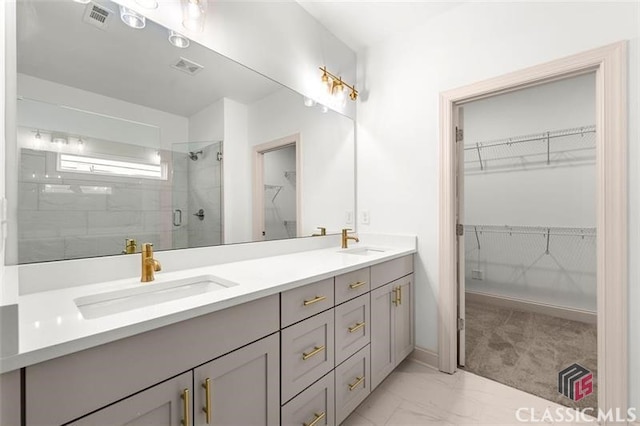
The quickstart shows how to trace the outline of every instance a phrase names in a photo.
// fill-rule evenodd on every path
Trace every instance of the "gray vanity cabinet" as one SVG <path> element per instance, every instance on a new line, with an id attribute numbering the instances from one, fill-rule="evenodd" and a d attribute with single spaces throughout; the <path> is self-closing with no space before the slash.
<path id="1" fill-rule="evenodd" d="M 71 423 L 72 426 L 102 426 L 106 425 L 115 426 L 146 426 L 150 425 L 159 426 L 171 426 L 192 425 L 191 419 L 192 413 L 192 373 L 188 372 L 156 385 Z"/>
<path id="2" fill-rule="evenodd" d="M 303 425 L 310 426 L 331 426 L 335 425 L 335 393 L 334 372 L 332 371 L 310 386 L 292 400 L 282 407 L 282 426 L 299 426 Z"/>
<path id="3" fill-rule="evenodd" d="M 376 289 L 371 292 L 371 390 L 375 389 L 384 379 L 414 348 L 413 317 L 413 273 Z"/>
<path id="4" fill-rule="evenodd" d="M 279 336 L 275 334 L 194 369 L 194 408 L 193 425 L 278 425 L 280 421 L 279 391 L 280 387 L 279 362 Z"/>

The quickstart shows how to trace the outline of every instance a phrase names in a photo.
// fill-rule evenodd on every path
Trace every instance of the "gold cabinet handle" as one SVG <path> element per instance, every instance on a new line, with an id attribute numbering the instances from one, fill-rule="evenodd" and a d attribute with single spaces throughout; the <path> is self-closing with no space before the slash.
<path id="1" fill-rule="evenodd" d="M 398 288 L 396 287 L 394 287 L 392 291 L 393 291 L 394 295 L 393 298 L 392 303 L 397 306 L 398 304 Z"/>
<path id="2" fill-rule="evenodd" d="M 355 289 L 360 287 L 366 284 L 366 282 L 362 281 L 358 281 L 354 283 L 351 283 L 349 286 L 350 289 Z"/>
<path id="3" fill-rule="evenodd" d="M 359 323 L 355 323 L 357 324 L 352 327 L 349 327 L 348 329 L 349 333 L 353 333 L 362 328 L 365 326 L 365 322 L 361 322 Z"/>
<path id="4" fill-rule="evenodd" d="M 304 300 L 303 306 L 308 306 L 324 300 L 326 300 L 326 296 L 318 296 L 314 298 L 309 300 Z"/>
<path id="5" fill-rule="evenodd" d="M 190 426 L 189 410 L 190 400 L 190 392 L 188 388 L 185 388 L 182 393 L 181 397 L 183 401 L 183 409 L 184 413 L 182 422 L 180 423 L 185 426 Z"/>
<path id="6" fill-rule="evenodd" d="M 402 303 L 402 287 L 400 286 L 398 286 L 398 304 L 401 305 Z"/>
<path id="7" fill-rule="evenodd" d="M 325 345 L 321 345 L 323 346 L 315 346 L 313 351 L 312 351 L 308 353 L 303 353 L 302 355 L 302 359 L 305 360 L 309 359 L 310 358 L 324 350 L 325 350 Z"/>
<path id="8" fill-rule="evenodd" d="M 310 423 L 303 423 L 303 426 L 314 426 L 321 420 L 326 416 L 326 412 L 322 411 L 324 412 L 318 413 L 314 413 L 315 417 L 315 419 Z"/>
<path id="9" fill-rule="evenodd" d="M 349 384 L 348 387 L 349 387 L 349 391 L 352 391 L 365 381 L 365 377 L 363 376 L 359 377 L 357 377 L 355 382 L 353 384 Z"/>
<path id="10" fill-rule="evenodd" d="M 211 382 L 210 378 L 207 378 L 202 385 L 202 386 L 205 390 L 205 405 L 203 408 L 203 412 L 205 413 L 206 419 L 206 423 L 209 424 L 211 423 Z"/>

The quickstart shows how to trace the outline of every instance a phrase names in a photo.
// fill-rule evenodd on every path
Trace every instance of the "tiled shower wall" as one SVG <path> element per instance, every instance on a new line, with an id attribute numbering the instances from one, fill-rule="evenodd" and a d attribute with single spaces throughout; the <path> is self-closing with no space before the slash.
<path id="1" fill-rule="evenodd" d="M 173 209 L 172 192 L 173 181 L 171 170 L 167 180 L 138 179 L 121 177 L 95 176 L 77 173 L 61 173 L 56 170 L 57 152 L 21 149 L 21 171 L 19 183 L 19 262 L 24 263 L 121 254 L 126 238 L 135 238 L 139 243 L 152 242 L 157 250 L 172 248 L 172 213 Z M 80 186 L 107 188 L 104 193 L 82 193 Z M 162 156 L 170 155 L 163 151 Z"/>

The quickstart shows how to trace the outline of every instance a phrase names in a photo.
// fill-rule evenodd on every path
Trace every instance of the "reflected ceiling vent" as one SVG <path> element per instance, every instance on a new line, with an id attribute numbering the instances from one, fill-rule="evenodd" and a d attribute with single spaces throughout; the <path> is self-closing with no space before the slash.
<path id="1" fill-rule="evenodd" d="M 204 67 L 203 66 L 191 61 L 184 58 L 180 58 L 177 62 L 171 65 L 171 67 L 184 72 L 190 75 L 194 75 L 201 71 Z"/>
<path id="2" fill-rule="evenodd" d="M 113 14 L 114 12 L 102 6 L 93 3 L 88 3 L 83 18 L 84 22 L 103 30 L 107 28 Z"/>

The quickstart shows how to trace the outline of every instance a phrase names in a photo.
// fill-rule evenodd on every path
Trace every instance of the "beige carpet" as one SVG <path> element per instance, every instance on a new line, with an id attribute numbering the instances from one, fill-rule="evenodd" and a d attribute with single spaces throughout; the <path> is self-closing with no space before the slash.
<path id="1" fill-rule="evenodd" d="M 596 326 L 539 314 L 512 310 L 474 302 L 466 304 L 466 370 L 496 381 L 569 407 L 597 409 L 597 351 Z M 593 373 L 594 390 L 592 394 L 576 402 L 559 393 L 557 388 L 558 372 L 574 363 L 578 363 Z"/>

